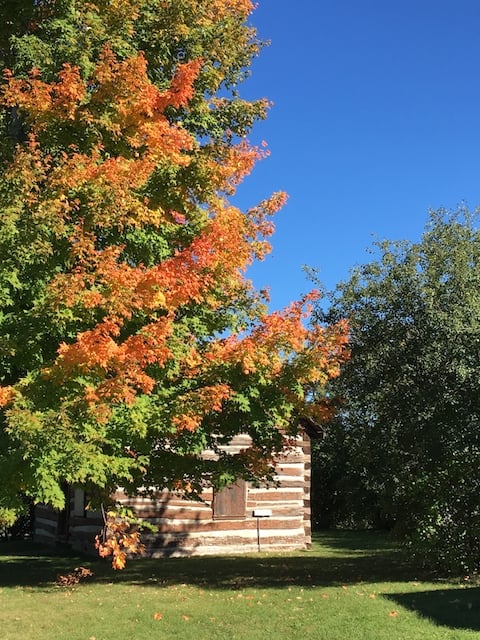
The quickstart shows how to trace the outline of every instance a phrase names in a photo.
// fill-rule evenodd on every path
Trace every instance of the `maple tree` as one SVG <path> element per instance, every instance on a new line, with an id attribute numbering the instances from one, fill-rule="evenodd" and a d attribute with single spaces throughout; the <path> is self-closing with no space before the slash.
<path id="1" fill-rule="evenodd" d="M 195 495 L 207 481 L 220 486 L 240 476 L 250 479 L 269 477 L 273 456 L 283 447 L 285 434 L 294 435 L 298 416 L 324 417 L 326 402 L 310 402 L 310 391 L 336 375 L 346 355 L 346 324 L 308 328 L 307 318 L 315 292 L 280 312 L 267 314 L 265 295 L 256 291 L 244 274 L 250 263 L 268 253 L 273 215 L 286 199 L 281 192 L 244 213 L 231 203 L 231 195 L 267 150 L 251 145 L 246 137 L 256 120 L 266 117 L 267 100 L 245 101 L 237 90 L 261 44 L 248 20 L 254 5 L 248 0 L 117 0 L 113 1 L 27 0 L 0 9 L 0 63 L 4 70 L 0 94 L 0 384 L 0 517 L 7 523 L 20 511 L 22 495 L 62 508 L 64 483 L 89 487 L 91 495 L 106 495 L 118 484 L 135 493 L 142 487 L 169 487 Z M 238 432 L 251 434 L 252 447 L 236 456 L 227 455 L 223 447 Z M 217 452 L 218 460 L 204 460 L 200 454 L 207 447 Z"/>

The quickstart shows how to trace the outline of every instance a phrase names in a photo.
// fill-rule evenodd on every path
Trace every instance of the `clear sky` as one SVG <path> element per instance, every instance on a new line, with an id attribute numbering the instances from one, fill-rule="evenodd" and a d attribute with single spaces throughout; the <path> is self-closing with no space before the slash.
<path id="1" fill-rule="evenodd" d="M 277 215 L 272 254 L 263 262 L 256 265 L 248 273 L 258 287 L 270 287 L 273 310 L 284 306 L 312 287 L 302 271 L 302 265 L 315 267 L 328 290 L 347 277 L 351 266 L 369 261 L 367 250 L 375 239 L 419 239 L 431 208 L 455 208 L 464 201 L 472 209 L 480 203 L 480 0 L 261 0 L 251 19 L 261 37 L 272 41 L 253 65 L 251 77 L 240 91 L 246 98 L 267 97 L 275 103 L 266 122 L 257 125 L 250 139 L 254 142 L 266 139 L 272 155 L 259 163 L 240 189 L 237 201 L 243 207 L 252 205 L 277 190 L 289 192 L 289 204 Z"/>

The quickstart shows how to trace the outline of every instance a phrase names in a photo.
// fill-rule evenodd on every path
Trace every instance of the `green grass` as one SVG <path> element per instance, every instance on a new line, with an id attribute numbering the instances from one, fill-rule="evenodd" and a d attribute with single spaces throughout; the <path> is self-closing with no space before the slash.
<path id="1" fill-rule="evenodd" d="M 2 640 L 153 640 L 157 639 L 194 640 L 311 640 L 420 640 L 441 639 L 458 640 L 480 638 L 480 588 L 463 578 L 456 581 L 417 574 L 386 537 L 371 533 L 336 532 L 319 535 L 311 551 L 286 554 L 259 554 L 237 557 L 193 558 L 130 561 L 124 572 L 113 572 L 105 562 L 50 550 L 30 544 L 0 543 L 0 636 Z M 91 580 L 72 587 L 58 587 L 55 583 L 56 575 L 68 573 L 79 564 L 91 568 L 95 575 Z"/>

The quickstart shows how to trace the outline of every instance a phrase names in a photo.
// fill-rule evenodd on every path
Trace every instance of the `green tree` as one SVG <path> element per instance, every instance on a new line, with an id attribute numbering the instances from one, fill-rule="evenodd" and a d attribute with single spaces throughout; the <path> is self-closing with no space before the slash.
<path id="1" fill-rule="evenodd" d="M 207 481 L 221 486 L 239 476 L 252 479 L 270 477 L 272 457 L 283 446 L 282 430 L 294 433 L 297 418 L 314 410 L 304 389 L 307 381 L 321 385 L 336 371 L 345 354 L 344 326 L 307 330 L 303 323 L 312 295 L 280 312 L 268 315 L 264 298 L 244 276 L 251 261 L 264 257 L 273 228 L 271 217 L 285 199 L 281 193 L 243 213 L 228 200 L 265 150 L 251 146 L 245 137 L 255 122 L 266 116 L 267 101 L 243 101 L 238 90 L 261 46 L 248 20 L 254 4 L 249 0 L 25 0 L 0 5 L 0 65 L 5 68 L 0 89 L 0 403 L 0 515 L 6 523 L 18 514 L 22 496 L 62 507 L 64 483 L 87 485 L 104 495 L 119 484 L 134 492 L 144 487 L 170 487 L 194 496 Z M 248 432 L 252 438 L 252 448 L 230 457 L 223 447 L 235 434 Z M 206 447 L 218 453 L 216 461 L 200 456 Z"/>
<path id="2" fill-rule="evenodd" d="M 420 242 L 381 242 L 376 245 L 376 257 L 372 262 L 354 269 L 349 280 L 338 285 L 329 317 L 348 317 L 350 322 L 351 360 L 344 365 L 341 376 L 333 385 L 335 392 L 345 398 L 340 420 L 349 446 L 350 473 L 362 485 L 363 495 L 376 496 L 374 501 L 368 501 L 367 517 L 371 517 L 371 507 L 379 508 L 384 519 L 394 519 L 397 532 L 410 542 L 412 551 L 423 561 L 465 570 L 478 569 L 480 562 L 480 456 L 480 232 L 476 226 L 477 217 L 464 209 L 452 214 L 442 211 L 432 213 Z"/>

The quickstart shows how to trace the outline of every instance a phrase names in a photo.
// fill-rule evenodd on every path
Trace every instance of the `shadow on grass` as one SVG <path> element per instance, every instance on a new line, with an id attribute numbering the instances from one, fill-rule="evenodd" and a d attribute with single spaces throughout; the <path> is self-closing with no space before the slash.
<path id="1" fill-rule="evenodd" d="M 51 586 L 57 575 L 70 572 L 78 565 L 88 566 L 94 572 L 96 582 L 108 582 L 137 584 L 154 586 L 183 583 L 198 585 L 211 589 L 241 589 L 249 587 L 266 588 L 287 588 L 292 585 L 301 586 L 329 586 L 353 584 L 364 581 L 375 582 L 399 581 L 412 579 L 412 570 L 401 554 L 387 542 L 385 536 L 365 533 L 351 536 L 336 533 L 319 535 L 312 551 L 280 554 L 259 553 L 242 556 L 172 558 L 130 560 L 123 572 L 114 572 L 107 562 L 87 556 L 76 555 L 62 549 L 50 549 L 27 543 L 0 543 L 0 586 Z"/>
<path id="2" fill-rule="evenodd" d="M 356 554 L 370 552 L 383 553 L 397 549 L 397 546 L 394 538 L 384 531 L 362 530 L 326 530 L 313 534 L 313 539 L 323 546 L 329 548 L 333 551 L 340 551 L 342 555 L 352 552 Z"/>
<path id="3" fill-rule="evenodd" d="M 403 607 L 415 612 L 419 615 L 428 619 L 437 625 L 451 628 L 480 631 L 480 588 L 476 587 L 454 589 L 436 590 L 408 593 L 389 594 L 384 597 Z"/>
<path id="4" fill-rule="evenodd" d="M 0 542 L 0 587 L 11 586 L 47 586 L 54 582 L 58 574 L 67 573 L 80 564 L 90 563 L 91 558 L 87 559 L 74 553 L 67 547 L 61 546 L 52 548 L 30 542 Z"/>

